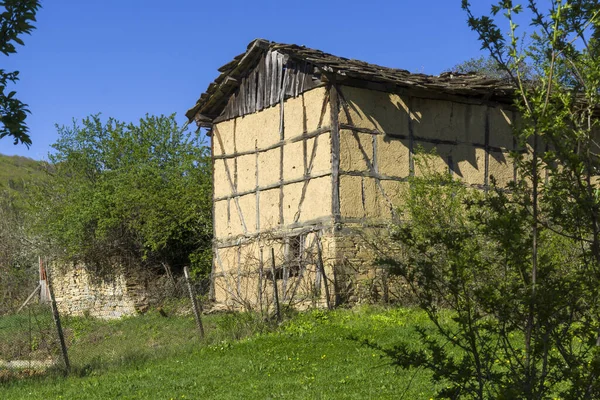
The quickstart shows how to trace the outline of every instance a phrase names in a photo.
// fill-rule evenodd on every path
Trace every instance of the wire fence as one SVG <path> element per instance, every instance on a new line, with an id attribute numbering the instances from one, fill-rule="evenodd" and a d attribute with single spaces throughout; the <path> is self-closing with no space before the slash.
<path id="1" fill-rule="evenodd" d="M 134 268 L 126 268 L 119 274 L 112 268 L 104 278 L 98 276 L 100 272 L 84 267 L 61 270 L 52 268 L 49 276 L 41 259 L 39 270 L 13 281 L 5 279 L 0 270 L 0 287 L 8 287 L 15 296 L 0 296 L 0 381 L 56 372 L 83 374 L 165 355 L 190 351 L 202 340 L 204 344 L 240 338 L 270 329 L 297 308 L 332 308 L 339 302 L 338 297 L 352 291 L 353 287 L 345 282 L 346 275 L 358 274 L 348 265 L 348 272 L 325 267 L 323 244 L 318 234 L 310 233 L 289 238 L 277 247 L 275 240 L 261 248 L 249 248 L 247 258 L 240 248 L 234 248 L 236 267 L 211 279 L 193 279 L 187 270 L 173 271 L 165 265 L 133 272 Z M 219 290 L 227 294 L 235 309 L 249 311 L 241 314 L 223 313 L 204 320 L 202 304 Z M 378 275 L 374 274 L 368 282 L 369 289 L 387 285 L 383 269 Z"/>
<path id="2" fill-rule="evenodd" d="M 27 376 L 40 373 L 50 368 L 57 366 L 61 361 L 59 340 L 49 304 L 42 304 L 38 303 L 29 304 L 18 312 L 8 313 L 0 317 L 0 377 L 15 376 Z"/>
<path id="3" fill-rule="evenodd" d="M 154 357 L 163 353 L 181 350 L 195 346 L 204 335 L 202 311 L 202 294 L 207 292 L 207 282 L 201 279 L 192 279 L 186 268 L 184 275 L 162 277 L 168 284 L 156 285 L 161 292 L 152 294 L 154 301 L 146 309 L 136 312 L 142 318 L 98 319 L 85 312 L 74 315 L 67 313 L 63 304 L 55 302 L 52 279 L 47 279 L 44 270 L 40 274 L 40 283 L 24 301 L 22 295 L 18 302 L 14 299 L 3 301 L 0 307 L 0 382 L 51 373 L 68 373 L 74 371 L 81 373 Z M 117 302 L 123 299 L 112 299 Z"/>

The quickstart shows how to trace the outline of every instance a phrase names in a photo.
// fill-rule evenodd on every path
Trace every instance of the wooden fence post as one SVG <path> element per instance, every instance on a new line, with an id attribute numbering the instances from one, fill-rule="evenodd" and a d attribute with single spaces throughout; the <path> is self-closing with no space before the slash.
<path id="1" fill-rule="evenodd" d="M 259 255 L 259 266 L 258 287 L 258 302 L 261 315 L 262 317 L 263 313 L 263 266 L 264 268 L 263 259 L 263 249 L 261 245 Z"/>
<path id="2" fill-rule="evenodd" d="M 67 351 L 67 348 L 63 332 L 59 313 L 58 311 L 53 289 L 52 279 L 48 271 L 49 270 L 45 270 L 46 282 L 47 282 L 50 301 L 53 317 L 57 330 L 59 338 L 63 359 L 65 366 L 66 373 L 70 373 L 70 364 Z"/>
<path id="3" fill-rule="evenodd" d="M 201 318 L 201 305 L 198 304 L 197 299 L 194 293 L 189 274 L 188 267 L 184 265 L 184 273 L 185 279 L 189 294 L 192 305 L 197 327 L 199 331 L 201 339 L 205 336 L 203 325 Z"/>
<path id="4" fill-rule="evenodd" d="M 276 313 L 276 317 L 278 322 L 282 321 L 281 320 L 280 303 L 279 305 L 278 291 L 276 279 L 275 266 L 275 257 L 274 248 L 271 248 L 271 259 L 272 279 L 274 291 L 274 298 Z"/>
<path id="5" fill-rule="evenodd" d="M 320 271 L 323 279 L 325 291 L 327 309 L 331 310 L 332 308 L 330 298 L 329 288 L 326 274 L 325 273 L 324 264 L 322 255 L 322 251 L 321 240 L 320 236 L 317 236 L 316 241 L 317 242 L 318 260 Z"/>

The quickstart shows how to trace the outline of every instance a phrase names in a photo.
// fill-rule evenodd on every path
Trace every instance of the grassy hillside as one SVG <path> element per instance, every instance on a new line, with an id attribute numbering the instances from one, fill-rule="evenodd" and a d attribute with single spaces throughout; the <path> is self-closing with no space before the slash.
<path id="1" fill-rule="evenodd" d="M 42 178 L 45 174 L 43 170 L 43 162 L 20 156 L 8 156 L 0 154 L 0 190 L 6 189 L 19 190 L 30 181 Z"/>
<path id="2" fill-rule="evenodd" d="M 324 399 L 430 399 L 434 392 L 428 373 L 421 370 L 397 370 L 377 351 L 362 344 L 363 339 L 373 340 L 386 346 L 406 340 L 420 347 L 414 328 L 428 319 L 423 312 L 404 308 L 390 309 L 362 308 L 329 312 L 317 310 L 301 314 L 277 327 L 267 328 L 261 319 L 248 314 L 211 315 L 204 318 L 208 337 L 202 341 L 197 338 L 193 318 L 183 316 L 172 316 L 165 318 L 154 312 L 141 316 L 108 322 L 84 319 L 64 321 L 72 330 L 68 335 L 74 339 L 70 350 L 75 371 L 70 377 L 55 376 L 32 378 L 0 383 L 0 399 L 109 399 L 113 398 L 136 399 Z"/>

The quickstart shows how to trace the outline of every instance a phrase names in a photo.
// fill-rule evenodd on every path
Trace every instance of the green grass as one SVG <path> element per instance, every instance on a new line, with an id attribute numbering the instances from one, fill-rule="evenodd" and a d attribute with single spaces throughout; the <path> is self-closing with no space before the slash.
<path id="1" fill-rule="evenodd" d="M 54 351 L 54 345 L 56 333 L 48 307 L 41 307 L 35 306 L 28 308 L 21 313 L 16 315 L 10 315 L 0 316 L 0 360 L 6 361 L 28 359 L 40 360 L 48 358 Z"/>
<path id="2" fill-rule="evenodd" d="M 157 313 L 110 322 L 82 318 L 65 321 L 69 329 L 74 372 L 68 378 L 56 375 L 5 382 L 0 389 L 0 398 L 15 399 L 108 399 L 112 398 L 135 399 L 254 399 L 280 398 L 299 399 L 337 398 L 352 399 L 372 399 L 399 398 L 412 399 L 431 398 L 433 391 L 428 374 L 422 371 L 399 371 L 390 366 L 380 353 L 363 345 L 354 338 L 370 339 L 386 346 L 401 340 L 418 341 L 412 326 L 426 322 L 423 312 L 409 309 L 394 309 L 362 308 L 329 312 L 318 310 L 300 314 L 278 327 L 271 327 L 255 316 L 247 314 L 208 316 L 205 320 L 208 337 L 202 341 L 197 338 L 193 319 L 189 317 L 162 317 Z"/>

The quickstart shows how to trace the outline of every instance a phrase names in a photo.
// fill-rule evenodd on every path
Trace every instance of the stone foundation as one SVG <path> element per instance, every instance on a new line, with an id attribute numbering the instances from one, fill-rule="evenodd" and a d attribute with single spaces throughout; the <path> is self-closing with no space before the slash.
<path id="1" fill-rule="evenodd" d="M 380 264 L 379 260 L 385 258 L 396 258 L 400 256 L 401 251 L 398 245 L 391 240 L 388 229 L 384 227 L 365 227 L 355 223 L 356 226 L 345 227 L 342 231 L 338 232 L 335 238 L 336 248 L 336 275 L 337 292 L 342 302 L 347 302 L 351 304 L 363 303 L 392 302 L 411 302 L 406 298 L 407 293 L 398 278 L 390 275 L 387 266 Z"/>

